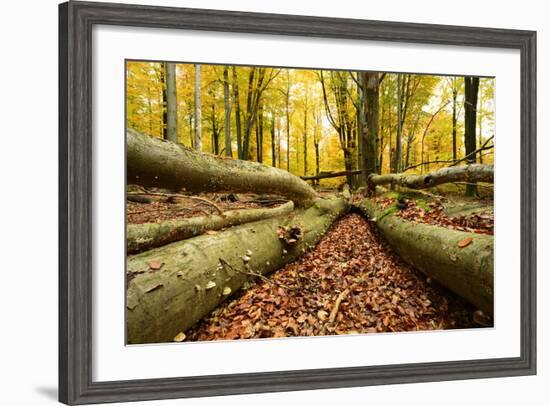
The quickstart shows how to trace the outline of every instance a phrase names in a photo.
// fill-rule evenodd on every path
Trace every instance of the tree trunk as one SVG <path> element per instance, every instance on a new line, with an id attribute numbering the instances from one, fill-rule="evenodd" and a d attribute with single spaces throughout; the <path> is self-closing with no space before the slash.
<path id="1" fill-rule="evenodd" d="M 380 172 L 378 166 L 377 159 L 377 142 L 379 130 L 379 74 L 376 72 L 366 72 L 365 80 L 366 90 L 366 121 L 367 127 L 366 150 L 366 168 L 368 174 Z"/>
<path id="2" fill-rule="evenodd" d="M 176 67 L 174 63 L 166 63 L 166 76 L 167 110 L 167 140 L 175 143 L 179 142 L 178 138 L 177 121 L 177 106 L 176 73 Z"/>
<path id="3" fill-rule="evenodd" d="M 464 135 L 465 151 L 468 163 L 476 163 L 476 155 L 474 152 L 476 149 L 476 123 L 477 103 L 479 84 L 479 77 L 464 77 L 464 83 L 465 89 L 464 114 L 465 122 Z M 477 195 L 477 186 L 474 184 L 466 186 L 466 196 L 473 196 Z"/>
<path id="4" fill-rule="evenodd" d="M 224 80 L 224 99 L 225 121 L 225 155 L 228 157 L 232 157 L 231 132 L 231 105 L 229 89 L 229 84 L 228 67 L 225 65 L 223 74 Z"/>
<path id="5" fill-rule="evenodd" d="M 308 121 L 307 123 L 308 109 L 308 103 L 307 92 L 305 98 L 304 119 L 304 129 L 303 138 L 304 148 L 303 152 L 304 176 L 308 175 L 307 174 L 308 169 L 307 156 L 308 152 L 307 137 L 307 127 Z"/>
<path id="6" fill-rule="evenodd" d="M 403 186 L 413 189 L 421 189 L 436 186 L 440 184 L 458 182 L 466 182 L 470 183 L 481 182 L 486 182 L 493 183 L 494 179 L 494 170 L 493 165 L 472 164 L 470 165 L 449 167 L 438 170 L 431 173 L 416 175 L 414 174 L 408 175 L 404 173 L 379 175 L 370 175 L 368 182 L 371 189 L 376 185 L 390 184 Z"/>
<path id="7" fill-rule="evenodd" d="M 316 113 L 315 116 L 315 122 L 314 135 L 313 140 L 314 140 L 315 162 L 315 175 L 319 175 L 320 171 L 320 149 L 319 147 L 320 137 L 318 133 L 321 127 L 321 116 Z M 319 184 L 318 180 L 317 180 L 312 183 L 319 185 L 317 184 Z"/>
<path id="8" fill-rule="evenodd" d="M 202 234 L 209 230 L 219 230 L 223 228 L 284 215 L 289 213 L 293 210 L 294 206 L 293 202 L 289 202 L 277 207 L 271 208 L 247 209 L 228 211 L 220 215 L 213 215 L 188 218 L 177 220 L 168 220 L 160 223 L 128 224 L 126 238 L 127 242 L 127 254 L 133 254 L 138 253 L 153 248 L 165 245 L 172 242 L 182 240 Z"/>
<path id="9" fill-rule="evenodd" d="M 237 154 L 238 159 L 243 159 L 242 144 L 242 135 L 241 116 L 239 94 L 238 79 L 235 66 L 232 67 L 233 85 L 232 83 L 233 89 L 233 98 L 235 105 L 235 120 L 236 126 L 237 140 L 238 156 Z"/>
<path id="10" fill-rule="evenodd" d="M 359 102 L 359 106 L 356 106 L 357 112 L 357 122 L 358 144 L 358 156 L 360 173 L 359 180 L 359 185 L 365 185 L 369 174 L 367 157 L 368 121 L 367 123 L 368 117 L 368 104 L 366 92 L 367 72 L 357 72 L 357 89 Z"/>
<path id="11" fill-rule="evenodd" d="M 290 86 L 290 75 L 287 69 L 287 90 L 285 94 L 285 104 L 286 122 L 287 152 L 286 150 L 287 166 L 287 171 L 291 172 L 290 171 L 290 113 L 289 108 Z"/>
<path id="12" fill-rule="evenodd" d="M 275 115 L 275 111 L 272 111 L 271 118 L 270 134 L 271 136 L 271 163 L 273 167 L 276 167 L 276 154 L 275 133 L 275 119 L 276 121 Z"/>
<path id="13" fill-rule="evenodd" d="M 406 221 L 379 207 L 369 199 L 365 199 L 357 207 L 373 221 L 375 221 L 378 227 L 391 246 L 402 259 L 417 269 L 423 272 L 444 286 L 456 293 L 488 314 L 493 315 L 493 272 L 494 240 L 493 236 L 464 232 L 431 225 Z M 460 248 L 459 243 L 469 238 L 473 241 L 465 247 Z"/>
<path id="14" fill-rule="evenodd" d="M 219 154 L 219 130 L 217 124 L 216 114 L 216 110 L 215 108 L 216 104 L 214 100 L 212 103 L 211 115 L 212 131 L 212 152 L 215 156 Z"/>
<path id="15" fill-rule="evenodd" d="M 398 73 L 397 93 L 398 91 L 397 100 L 397 130 L 395 152 L 393 171 L 398 174 L 401 170 L 402 146 L 402 133 L 403 121 L 402 90 L 402 75 Z"/>
<path id="16" fill-rule="evenodd" d="M 287 197 L 299 206 L 306 206 L 312 203 L 317 196 L 315 191 L 301 179 L 285 171 L 257 163 L 226 159 L 194 151 L 181 145 L 171 143 L 142 134 L 132 129 L 127 129 L 127 174 L 128 184 L 137 184 L 147 187 L 161 187 L 173 190 L 179 190 L 183 188 L 191 192 L 223 192 L 221 191 L 263 193 L 276 194 Z"/>
<path id="17" fill-rule="evenodd" d="M 195 130 L 195 137 L 194 148 L 198 151 L 202 151 L 202 147 L 201 120 L 202 122 L 201 113 L 201 65 L 197 64 L 195 66 Z"/>
<path id="18" fill-rule="evenodd" d="M 453 152 L 453 160 L 456 161 L 457 159 L 457 99 L 458 91 L 456 81 L 457 83 L 457 79 L 453 77 L 452 82 L 452 130 Z"/>
<path id="19" fill-rule="evenodd" d="M 263 102 L 259 103 L 257 115 L 256 136 L 256 148 L 257 162 L 263 163 L 263 137 L 264 115 L 264 109 Z"/>
<path id="20" fill-rule="evenodd" d="M 361 170 L 351 170 L 347 171 L 327 172 L 317 172 L 316 175 L 304 176 L 301 177 L 301 179 L 306 180 L 317 180 L 344 176 L 346 177 L 350 177 L 361 174 Z"/>
<path id="21" fill-rule="evenodd" d="M 205 235 L 174 243 L 127 258 L 128 285 L 126 306 L 127 338 L 129 344 L 164 342 L 172 341 L 177 334 L 188 329 L 212 311 L 231 294 L 239 290 L 251 277 L 251 273 L 266 275 L 295 260 L 307 250 L 315 246 L 336 218 L 348 210 L 348 201 L 343 198 L 327 200 L 318 200 L 316 205 L 289 218 L 275 218 L 234 227 L 214 235 Z M 288 245 L 278 236 L 278 229 L 285 226 L 300 227 L 302 235 L 294 245 Z M 151 270 L 151 261 L 162 263 L 159 270 Z"/>
<path id="22" fill-rule="evenodd" d="M 167 87 L 166 78 L 167 74 L 166 69 L 167 71 L 166 63 L 161 63 L 160 76 L 160 80 L 162 89 L 161 96 L 161 133 L 163 139 L 168 139 L 167 126 L 168 128 L 167 119 Z"/>

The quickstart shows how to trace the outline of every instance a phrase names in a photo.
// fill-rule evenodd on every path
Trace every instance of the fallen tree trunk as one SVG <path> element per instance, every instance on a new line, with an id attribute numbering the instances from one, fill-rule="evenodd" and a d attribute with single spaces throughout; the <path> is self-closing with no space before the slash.
<path id="1" fill-rule="evenodd" d="M 493 274 L 494 252 L 493 247 L 494 241 L 493 236 L 458 231 L 437 226 L 406 221 L 392 214 L 394 207 L 383 210 L 370 199 L 365 199 L 356 206 L 373 221 L 374 221 L 386 239 L 399 256 L 405 261 L 476 306 L 488 314 L 493 315 Z"/>
<path id="2" fill-rule="evenodd" d="M 258 194 L 266 193 L 275 194 L 286 197 L 298 206 L 307 207 L 313 203 L 318 196 L 312 187 L 298 177 L 286 171 L 258 163 L 240 160 L 235 160 L 198 152 L 177 144 L 142 134 L 132 129 L 128 129 L 126 133 L 127 153 L 127 182 L 149 187 L 160 187 L 175 190 L 184 189 L 191 192 L 252 192 Z"/>
<path id="3" fill-rule="evenodd" d="M 390 184 L 398 185 L 414 189 L 419 189 L 431 187 L 446 183 L 461 182 L 486 182 L 493 183 L 494 177 L 494 170 L 493 165 L 477 164 L 470 164 L 472 165 L 458 166 L 445 168 L 426 174 L 407 174 L 403 173 L 382 175 L 372 174 L 368 177 L 368 183 L 371 190 L 377 185 Z"/>
<path id="4" fill-rule="evenodd" d="M 223 228 L 283 215 L 289 213 L 293 210 L 294 206 L 293 202 L 288 202 L 278 207 L 272 208 L 248 209 L 228 211 L 220 215 L 213 215 L 187 218 L 176 220 L 169 220 L 158 223 L 132 224 L 128 224 L 126 237 L 127 241 L 127 254 L 134 254 L 156 247 L 202 234 L 210 230 L 219 230 Z"/>
<path id="5" fill-rule="evenodd" d="M 204 235 L 177 242 L 127 258 L 127 273 L 129 281 L 127 289 L 127 339 L 129 344 L 163 342 L 172 341 L 176 335 L 185 331 L 213 310 L 232 293 L 241 288 L 254 274 L 265 275 L 278 269 L 297 258 L 317 243 L 335 219 L 347 211 L 349 204 L 346 198 L 336 198 L 328 200 L 318 200 L 310 209 L 299 211 L 292 218 L 279 217 L 240 225 L 213 235 Z M 298 227 L 301 231 L 300 238 L 290 245 L 280 238 L 281 230 Z"/>
<path id="6" fill-rule="evenodd" d="M 357 175 L 361 173 L 361 171 L 359 170 L 353 170 L 349 171 L 327 172 L 320 172 L 320 173 L 316 175 L 306 176 L 301 176 L 302 181 L 303 180 L 317 180 L 329 178 L 340 177 L 352 175 Z"/>

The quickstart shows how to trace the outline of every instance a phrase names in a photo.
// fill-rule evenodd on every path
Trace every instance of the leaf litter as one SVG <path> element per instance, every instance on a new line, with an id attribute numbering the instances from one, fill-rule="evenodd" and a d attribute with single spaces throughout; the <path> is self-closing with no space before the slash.
<path id="1" fill-rule="evenodd" d="M 274 283 L 261 279 L 247 290 L 241 290 L 186 333 L 186 341 L 227 340 L 235 339 L 352 334 L 449 329 L 479 327 L 479 314 L 474 321 L 476 308 L 406 264 L 394 253 L 375 228 L 361 215 L 353 213 L 343 217 L 334 224 L 314 249 L 270 276 Z"/>
<path id="2" fill-rule="evenodd" d="M 448 216 L 444 213 L 445 208 L 440 199 L 435 199 L 427 203 L 413 199 L 406 199 L 404 209 L 395 211 L 395 215 L 412 222 L 435 225 L 455 230 L 492 235 L 494 234 L 494 214 L 491 209 L 489 212 L 466 215 L 461 215 L 452 217 Z M 379 198 L 375 200 L 385 209 L 389 208 L 396 203 L 396 199 L 392 198 Z"/>

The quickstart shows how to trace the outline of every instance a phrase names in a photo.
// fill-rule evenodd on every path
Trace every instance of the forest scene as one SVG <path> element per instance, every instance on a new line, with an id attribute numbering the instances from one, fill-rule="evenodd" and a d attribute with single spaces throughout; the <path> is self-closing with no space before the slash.
<path id="1" fill-rule="evenodd" d="M 402 332 L 493 327 L 494 237 L 494 78 L 363 71 L 351 71 L 139 61 L 126 61 L 126 343 L 135 344 Z"/>

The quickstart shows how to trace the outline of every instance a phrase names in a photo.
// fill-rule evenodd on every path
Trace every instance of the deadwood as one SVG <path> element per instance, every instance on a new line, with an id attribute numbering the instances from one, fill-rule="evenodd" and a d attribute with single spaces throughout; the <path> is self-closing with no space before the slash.
<path id="1" fill-rule="evenodd" d="M 406 221 L 394 215 L 394 206 L 384 210 L 370 199 L 365 199 L 355 207 L 377 224 L 378 228 L 395 251 L 403 260 L 476 306 L 488 314 L 493 315 L 493 264 L 494 242 L 494 236 L 464 232 L 432 225 Z"/>
<path id="2" fill-rule="evenodd" d="M 319 174 L 310 176 L 302 176 L 301 179 L 304 180 L 317 180 L 329 178 L 340 177 L 346 176 L 357 175 L 361 173 L 361 170 L 351 170 L 349 171 L 325 172 L 320 172 Z"/>
<path id="3" fill-rule="evenodd" d="M 493 183 L 494 177 L 494 170 L 493 165 L 477 164 L 470 164 L 472 165 L 457 166 L 445 168 L 426 174 L 407 174 L 403 173 L 379 175 L 371 174 L 368 179 L 369 188 L 372 188 L 377 185 L 392 184 L 407 187 L 413 189 L 421 189 L 435 186 L 446 183 L 467 182 L 471 183 L 476 182 L 484 182 Z"/>
<path id="4" fill-rule="evenodd" d="M 130 344 L 172 341 L 179 333 L 185 331 L 216 308 L 220 303 L 257 275 L 265 275 L 296 259 L 318 242 L 335 219 L 347 211 L 349 204 L 347 198 L 336 198 L 328 200 L 318 200 L 309 209 L 300 211 L 290 218 L 279 217 L 236 226 L 212 235 L 204 235 L 177 242 L 136 255 L 127 257 L 127 268 L 128 284 L 127 291 L 127 339 Z M 297 227 L 302 231 L 299 238 L 290 244 L 280 237 L 282 231 Z"/>
<path id="5" fill-rule="evenodd" d="M 142 134 L 132 129 L 127 129 L 127 181 L 147 187 L 160 187 L 175 190 L 185 189 L 190 192 L 246 192 L 275 194 L 286 197 L 294 202 L 297 206 L 306 207 L 312 204 L 317 197 L 316 192 L 306 182 L 286 171 L 258 163 L 247 161 L 229 159 L 207 154 L 192 150 L 184 146 Z"/>
<path id="6" fill-rule="evenodd" d="M 277 207 L 273 208 L 247 209 L 227 211 L 222 214 L 187 218 L 174 220 L 169 220 L 158 223 L 130 224 L 127 227 L 127 254 L 133 254 L 138 253 L 156 247 L 202 234 L 208 231 L 219 230 L 223 228 L 283 215 L 289 213 L 293 210 L 294 206 L 293 202 L 288 202 Z"/>

